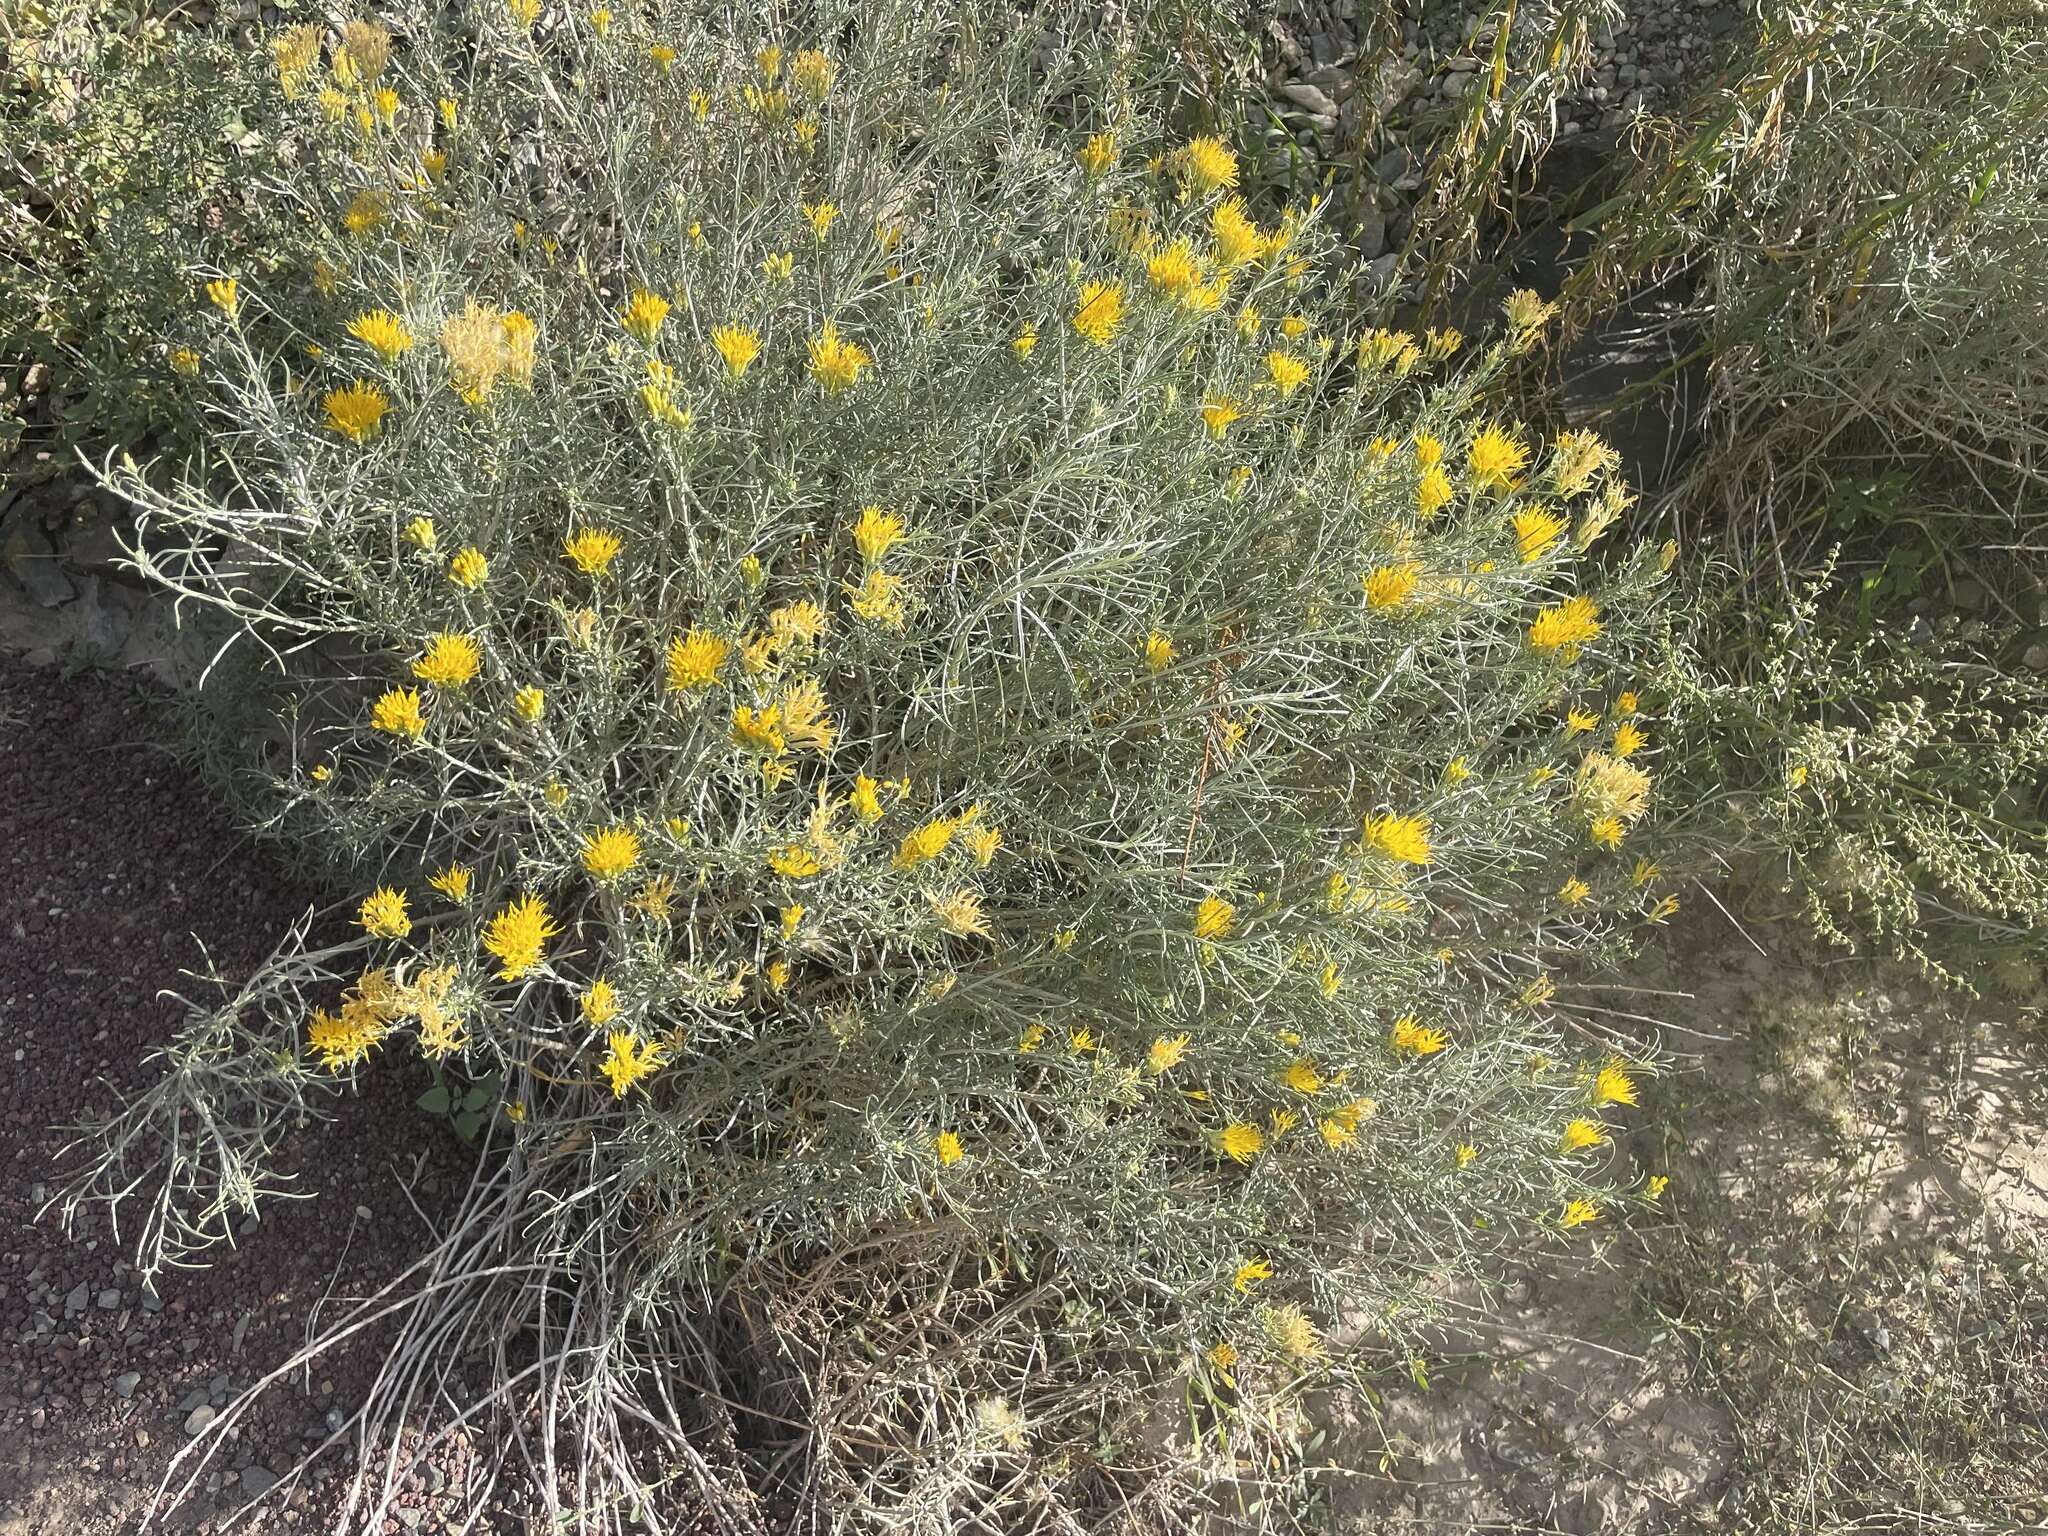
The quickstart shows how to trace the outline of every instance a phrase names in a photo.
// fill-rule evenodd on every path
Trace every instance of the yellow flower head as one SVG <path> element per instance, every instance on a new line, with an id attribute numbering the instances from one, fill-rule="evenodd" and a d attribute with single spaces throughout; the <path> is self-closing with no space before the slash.
<path id="1" fill-rule="evenodd" d="M 951 893 L 930 898 L 932 910 L 948 931 L 961 936 L 992 937 L 978 892 L 970 888 L 961 888 Z"/>
<path id="2" fill-rule="evenodd" d="M 379 887 L 363 900 L 359 909 L 359 920 L 363 928 L 374 936 L 395 939 L 407 937 L 412 926 L 404 893 L 388 887 Z"/>
<path id="3" fill-rule="evenodd" d="M 802 212 L 813 230 L 815 238 L 821 243 L 827 239 L 831 226 L 839 216 L 840 210 L 830 201 L 822 201 L 816 204 L 806 203 L 801 205 Z"/>
<path id="4" fill-rule="evenodd" d="M 824 866 L 814 853 L 800 845 L 790 844 L 771 850 L 766 856 L 767 865 L 777 875 L 790 879 L 805 879 L 819 874 Z"/>
<path id="5" fill-rule="evenodd" d="M 474 590 L 482 586 L 488 575 L 488 561 L 481 551 L 472 546 L 459 551 L 449 562 L 448 573 L 451 581 L 464 588 Z"/>
<path id="6" fill-rule="evenodd" d="M 779 76 L 783 54 L 781 47 L 770 44 L 757 51 L 755 60 L 763 81 L 772 85 Z"/>
<path id="7" fill-rule="evenodd" d="M 893 545 L 900 540 L 906 529 L 901 518 L 876 505 L 871 504 L 862 507 L 850 531 L 857 548 L 865 560 L 871 564 L 879 562 Z"/>
<path id="8" fill-rule="evenodd" d="M 1431 862 L 1430 824 L 1426 817 L 1384 813 L 1367 819 L 1363 835 L 1368 846 L 1401 863 L 1415 865 L 1425 865 Z"/>
<path id="9" fill-rule="evenodd" d="M 667 684 L 671 692 L 686 693 L 708 688 L 715 682 L 730 653 L 730 643 L 720 636 L 693 627 L 686 634 L 672 638 L 666 652 Z"/>
<path id="10" fill-rule="evenodd" d="M 858 617 L 890 629 L 902 629 L 907 617 L 907 606 L 901 594 L 902 578 L 878 569 L 869 569 L 859 587 L 849 587 L 851 606 Z"/>
<path id="11" fill-rule="evenodd" d="M 389 1024 L 373 1010 L 362 1007 L 359 1002 L 353 1005 L 345 1004 L 339 1018 L 317 1008 L 308 1024 L 308 1048 L 322 1057 L 322 1064 L 336 1073 L 343 1068 L 367 1059 L 369 1052 L 388 1034 Z"/>
<path id="12" fill-rule="evenodd" d="M 1517 512 L 1509 519 L 1517 540 L 1521 563 L 1530 565 L 1541 559 L 1557 542 L 1567 527 L 1566 520 L 1546 508 L 1536 507 Z"/>
<path id="13" fill-rule="evenodd" d="M 452 865 L 430 876 L 428 882 L 430 887 L 440 892 L 450 901 L 458 905 L 467 903 L 472 883 L 472 873 L 466 866 Z"/>
<path id="14" fill-rule="evenodd" d="M 1448 1043 L 1447 1035 L 1442 1031 L 1420 1025 L 1415 1015 L 1405 1015 L 1395 1021 L 1390 1031 L 1389 1044 L 1396 1053 L 1421 1058 L 1440 1052 Z"/>
<path id="15" fill-rule="evenodd" d="M 1594 1105 L 1619 1104 L 1634 1106 L 1637 1102 L 1637 1091 L 1634 1082 L 1619 1064 L 1610 1062 L 1601 1069 L 1594 1079 L 1590 1095 Z"/>
<path id="16" fill-rule="evenodd" d="M 949 1130 L 938 1133 L 933 1142 L 934 1151 L 940 1167 L 950 1167 L 962 1161 L 965 1155 L 961 1140 L 957 1134 Z"/>
<path id="17" fill-rule="evenodd" d="M 1118 283 L 1091 281 L 1083 284 L 1072 322 L 1077 333 L 1092 345 L 1099 347 L 1108 345 L 1115 337 L 1122 324 L 1124 296 L 1122 285 Z"/>
<path id="18" fill-rule="evenodd" d="M 1243 413 L 1237 400 L 1227 395 L 1212 395 L 1205 398 L 1199 410 L 1211 440 L 1221 440 L 1230 425 L 1241 418 Z"/>
<path id="19" fill-rule="evenodd" d="M 1190 141 L 1181 152 L 1181 164 L 1187 180 L 1209 192 L 1235 187 L 1238 182 L 1238 165 L 1234 152 L 1214 136 L 1201 136 Z"/>
<path id="20" fill-rule="evenodd" d="M 1600 725 L 1600 715 L 1574 706 L 1567 710 L 1566 725 L 1568 735 L 1589 732 Z"/>
<path id="21" fill-rule="evenodd" d="M 638 864 L 641 848 L 640 839 L 632 830 L 622 825 L 616 825 L 585 835 L 581 849 L 581 861 L 586 871 L 597 880 L 604 882 L 614 881 Z"/>
<path id="22" fill-rule="evenodd" d="M 487 924 L 482 939 L 483 948 L 501 962 L 499 977 L 504 980 L 517 980 L 538 968 L 542 961 L 544 946 L 559 930 L 543 901 L 537 895 L 527 894 L 501 909 Z"/>
<path id="23" fill-rule="evenodd" d="M 394 360 L 415 345 L 415 339 L 398 315 L 387 309 L 362 312 L 347 326 L 348 334 L 363 342 L 387 361 Z"/>
<path id="24" fill-rule="evenodd" d="M 1533 648 L 1542 651 L 1569 653 L 1602 633 L 1598 607 L 1590 597 L 1579 595 L 1541 611 L 1529 628 L 1529 642 Z"/>
<path id="25" fill-rule="evenodd" d="M 722 325 L 714 328 L 711 334 L 712 343 L 725 363 L 729 377 L 742 377 L 760 352 L 760 339 L 753 330 L 743 327 Z"/>
<path id="26" fill-rule="evenodd" d="M 1363 587 L 1369 606 L 1376 611 L 1398 608 L 1408 603 L 1418 587 L 1421 570 L 1419 562 L 1407 561 L 1393 565 L 1376 567 L 1363 577 Z"/>
<path id="27" fill-rule="evenodd" d="M 425 725 L 420 694 L 417 689 L 391 689 L 382 694 L 373 705 L 372 726 L 378 730 L 416 740 L 424 733 Z"/>
<path id="28" fill-rule="evenodd" d="M 801 94 L 814 102 L 822 102 L 829 92 L 837 72 L 837 65 L 824 53 L 815 49 L 800 50 L 791 64 L 789 74 L 791 85 Z"/>
<path id="29" fill-rule="evenodd" d="M 1241 1294 L 1248 1294 L 1256 1284 L 1271 1278 L 1274 1272 L 1270 1263 L 1262 1259 L 1253 1259 L 1241 1263 L 1234 1274 L 1232 1283 L 1235 1290 Z M 1257 1128 L 1251 1127 L 1255 1135 Z"/>
<path id="30" fill-rule="evenodd" d="M 474 679 L 480 668 L 481 654 L 479 645 L 473 636 L 443 632 L 432 635 L 422 657 L 411 664 L 413 674 L 422 681 L 437 687 L 452 688 L 461 687 Z"/>
<path id="31" fill-rule="evenodd" d="M 1432 517 L 1454 498 L 1454 488 L 1447 474 L 1439 467 L 1432 467 L 1423 473 L 1417 483 L 1416 500 L 1418 514 L 1426 519 Z"/>
<path id="32" fill-rule="evenodd" d="M 1226 270 L 1243 266 L 1260 258 L 1265 248 L 1264 237 L 1250 218 L 1242 199 L 1233 196 L 1220 202 L 1212 213 L 1211 224 L 1217 263 Z"/>
<path id="33" fill-rule="evenodd" d="M 786 741 L 781 729 L 781 708 L 771 705 L 760 709 L 739 705 L 733 712 L 731 733 L 734 744 L 770 756 L 779 754 L 785 749 Z"/>
<path id="34" fill-rule="evenodd" d="M 1557 306 L 1543 300 L 1531 290 L 1521 289 L 1512 292 L 1504 305 L 1504 311 L 1511 328 L 1517 332 L 1529 332 L 1545 323 L 1555 312 Z"/>
<path id="35" fill-rule="evenodd" d="M 1147 1052 L 1146 1067 L 1154 1075 L 1160 1075 L 1170 1070 L 1182 1060 L 1190 1043 L 1190 1036 L 1184 1033 L 1176 1036 L 1161 1036 L 1153 1041 Z"/>
<path id="36" fill-rule="evenodd" d="M 239 307 L 238 281 L 233 278 L 222 278 L 209 281 L 205 289 L 208 299 L 225 314 L 233 318 Z"/>
<path id="37" fill-rule="evenodd" d="M 616 533 L 604 528 L 585 528 L 565 539 L 562 555 L 586 575 L 600 577 L 606 574 L 609 566 L 622 549 L 622 541 Z"/>
<path id="38" fill-rule="evenodd" d="M 898 869 L 909 869 L 935 858 L 949 846 L 959 827 L 959 822 L 954 818 L 936 817 L 903 836 L 893 860 L 893 866 Z"/>
<path id="39" fill-rule="evenodd" d="M 849 803 L 855 814 L 862 822 L 871 823 L 880 819 L 884 812 L 879 797 L 879 782 L 866 775 L 858 775 L 849 797 Z"/>
<path id="40" fill-rule="evenodd" d="M 772 281 L 788 281 L 793 277 L 794 259 L 793 253 L 786 252 L 778 254 L 772 254 L 764 259 L 761 265 L 762 273 Z"/>
<path id="41" fill-rule="evenodd" d="M 1473 1143 L 1459 1143 L 1455 1149 L 1454 1155 L 1457 1167 L 1461 1169 L 1468 1168 L 1478 1158 L 1478 1148 Z"/>
<path id="42" fill-rule="evenodd" d="M 1104 174 L 1114 165 L 1117 157 L 1117 149 L 1114 135 L 1107 132 L 1099 132 L 1092 135 L 1077 153 L 1077 159 L 1087 175 L 1094 177 Z"/>
<path id="43" fill-rule="evenodd" d="M 599 1068 L 608 1080 L 616 1098 L 623 1098 L 632 1087 L 655 1072 L 663 1064 L 663 1051 L 658 1043 L 641 1041 L 633 1032 L 611 1032 L 608 1036 L 608 1051 Z"/>
<path id="44" fill-rule="evenodd" d="M 1606 1129 L 1599 1121 L 1579 1116 L 1568 1123 L 1561 1137 L 1561 1149 L 1567 1152 L 1582 1150 L 1603 1144 L 1608 1140 Z"/>
<path id="45" fill-rule="evenodd" d="M 865 349 L 841 338 L 833 322 L 827 321 L 819 334 L 809 342 L 810 374 L 830 396 L 855 386 L 862 370 L 872 365 L 873 359 Z"/>
<path id="46" fill-rule="evenodd" d="M 1248 1164 L 1263 1150 L 1266 1140 L 1265 1133 L 1255 1124 L 1240 1121 L 1227 1124 L 1216 1136 L 1216 1147 L 1221 1154 L 1240 1164 Z"/>
<path id="47" fill-rule="evenodd" d="M 343 215 L 343 226 L 349 234 L 359 239 L 366 237 L 384 224 L 388 218 L 388 205 L 383 194 L 367 189 L 357 191 Z"/>
<path id="48" fill-rule="evenodd" d="M 1234 925 L 1236 909 L 1232 904 L 1212 893 L 1205 896 L 1197 907 L 1193 924 L 1193 934 L 1200 941 L 1213 941 L 1227 936 Z"/>
<path id="49" fill-rule="evenodd" d="M 1631 722 L 1624 722 L 1616 728 L 1613 745 L 1613 755 L 1617 758 L 1627 758 L 1643 747 L 1648 741 L 1648 734 Z"/>
<path id="50" fill-rule="evenodd" d="M 1587 1224 L 1597 1219 L 1601 1213 L 1597 1203 L 1581 1198 L 1574 1198 L 1567 1201 L 1561 1214 L 1561 1224 L 1566 1230 Z"/>
<path id="51" fill-rule="evenodd" d="M 617 993 L 608 980 L 601 977 L 595 980 L 579 1000 L 580 1012 L 587 1023 L 596 1028 L 601 1028 L 619 1016 L 620 1009 Z"/>
<path id="52" fill-rule="evenodd" d="M 1324 1082 L 1313 1064 L 1306 1059 L 1297 1059 L 1288 1065 L 1281 1074 L 1281 1083 L 1294 1091 L 1305 1094 L 1312 1094 L 1320 1091 Z"/>
<path id="53" fill-rule="evenodd" d="M 821 684 L 814 678 L 807 678 L 783 693 L 779 702 L 781 731 L 790 745 L 800 749 L 808 748 L 823 754 L 829 752 L 836 735 L 836 729 L 826 711 L 826 703 Z"/>
<path id="54" fill-rule="evenodd" d="M 1560 902 L 1568 906 L 1580 905 L 1590 898 L 1591 892 L 1590 887 L 1582 880 L 1575 877 L 1567 879 L 1560 887 L 1557 894 Z"/>
<path id="55" fill-rule="evenodd" d="M 1488 425 L 1475 436 L 1468 449 L 1468 466 L 1475 484 L 1484 487 L 1492 487 L 1504 492 L 1513 490 L 1516 478 L 1528 463 L 1528 448 L 1518 436 L 1497 426 Z"/>
<path id="56" fill-rule="evenodd" d="M 1290 1304 L 1275 1308 L 1267 1314 L 1264 1324 L 1267 1337 L 1282 1356 L 1297 1363 L 1306 1363 L 1319 1357 L 1322 1352 L 1321 1336 L 1315 1325 L 1299 1307 Z"/>
<path id="57" fill-rule="evenodd" d="M 1310 369 L 1308 364 L 1284 351 L 1274 350 L 1267 353 L 1266 362 L 1270 380 L 1283 398 L 1287 398 L 1309 377 Z"/>
<path id="58" fill-rule="evenodd" d="M 1154 289 L 1169 295 L 1179 296 L 1201 280 L 1200 268 L 1187 241 L 1178 241 L 1150 257 L 1147 266 L 1148 280 Z"/>
<path id="59" fill-rule="evenodd" d="M 668 45 L 658 43 L 648 46 L 648 57 L 662 75 L 670 74 L 677 55 L 676 50 Z"/>
<path id="60" fill-rule="evenodd" d="M 1143 658 L 1147 670 L 1155 674 L 1162 672 L 1174 661 L 1177 654 L 1172 640 L 1162 632 L 1156 629 L 1150 632 L 1143 643 Z"/>
<path id="61" fill-rule="evenodd" d="M 390 403 L 388 397 L 375 385 L 359 380 L 346 387 L 329 392 L 323 402 L 328 427 L 359 444 L 376 435 Z"/>
<path id="62" fill-rule="evenodd" d="M 651 345 L 662 327 L 670 308 L 667 300 L 648 290 L 642 289 L 635 291 L 627 305 L 619 311 L 618 318 L 628 333 L 644 344 Z"/>
<path id="63" fill-rule="evenodd" d="M 1028 358 L 1037 345 L 1038 337 L 1035 328 L 1030 322 L 1026 322 L 1012 339 L 1010 344 L 1012 352 L 1020 361 Z"/>

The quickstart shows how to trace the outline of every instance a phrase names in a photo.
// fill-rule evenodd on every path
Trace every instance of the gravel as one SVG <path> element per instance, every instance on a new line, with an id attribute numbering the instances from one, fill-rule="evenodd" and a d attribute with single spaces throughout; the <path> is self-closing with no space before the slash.
<path id="1" fill-rule="evenodd" d="M 336 1118 L 289 1145 L 284 1164 L 314 1196 L 267 1208 L 262 1225 L 200 1270 L 168 1270 L 150 1287 L 132 1267 L 132 1228 L 115 1237 L 97 1208 L 82 1209 L 69 1237 L 45 1203 L 64 1187 L 66 1126 L 88 1121 L 151 1078 L 144 1058 L 178 1026 L 182 1011 L 162 993 L 204 994 L 192 973 L 209 959 L 225 978 L 242 977 L 274 947 L 280 924 L 311 905 L 316 894 L 285 879 L 225 821 L 191 777 L 154 744 L 165 732 L 148 693 L 132 679 L 86 674 L 71 679 L 0 658 L 0 1016 L 7 1020 L 8 1093 L 0 1103 L 0 1532 L 119 1536 L 140 1529 L 208 1529 L 216 1516 L 207 1496 L 140 1522 L 170 1456 L 223 1411 L 237 1384 L 260 1379 L 303 1342 L 307 1315 L 323 1293 L 366 1295 L 410 1261 L 426 1232 L 394 1175 L 393 1160 L 429 1153 L 416 1193 L 430 1219 L 466 1169 L 461 1145 L 423 1122 L 410 1100 L 421 1088 L 402 1059 L 378 1062 L 359 1095 L 335 1103 Z M 321 1358 L 319 1391 L 305 1396 L 298 1378 L 273 1388 L 209 1446 L 287 1470 L 305 1448 L 299 1433 L 309 1417 L 346 1417 L 363 1398 L 379 1340 Z M 299 1532 L 330 1531 L 340 1484 L 331 1477 L 298 1484 L 295 1507 L 266 1510 L 249 1529 Z M 223 1511 L 278 1480 L 252 1466 L 218 1485 Z M 0 580 L 0 604 L 25 602 L 8 581 Z M 352 1222 L 360 1203 L 375 1219 Z"/>

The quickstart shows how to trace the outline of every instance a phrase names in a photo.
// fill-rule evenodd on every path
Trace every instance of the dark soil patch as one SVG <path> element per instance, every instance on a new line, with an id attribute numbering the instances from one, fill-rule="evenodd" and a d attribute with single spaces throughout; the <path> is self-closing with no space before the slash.
<path id="1" fill-rule="evenodd" d="M 378 1361 L 375 1341 L 321 1359 L 310 1372 L 273 1387 L 221 1448 L 198 1494 L 145 1525 L 144 1513 L 197 1405 L 218 1406 L 302 1346 L 315 1307 L 325 1319 L 390 1279 L 426 1245 L 428 1219 L 461 1192 L 468 1158 L 410 1102 L 423 1084 L 401 1060 L 376 1061 L 330 1123 L 312 1127 L 291 1147 L 308 1199 L 273 1202 L 203 1269 L 167 1273 L 148 1297 L 131 1265 L 133 1229 L 116 1234 L 97 1210 L 68 1238 L 40 1208 L 59 1183 L 63 1126 L 103 1113 L 148 1078 L 142 1059 L 173 1034 L 185 1011 L 162 990 L 202 995 L 189 969 L 246 977 L 319 894 L 287 879 L 215 809 L 193 777 L 157 745 L 162 727 L 146 694 L 114 678 L 66 678 L 0 660 L 0 1082 L 0 1518 L 0 1536 L 101 1536 L 144 1529 L 215 1531 L 270 1476 L 285 1472 L 326 1433 L 329 1412 L 354 1410 Z M 242 1529 L 333 1531 L 346 1467 L 332 1453 Z M 423 1494 L 386 1530 L 441 1528 Z"/>

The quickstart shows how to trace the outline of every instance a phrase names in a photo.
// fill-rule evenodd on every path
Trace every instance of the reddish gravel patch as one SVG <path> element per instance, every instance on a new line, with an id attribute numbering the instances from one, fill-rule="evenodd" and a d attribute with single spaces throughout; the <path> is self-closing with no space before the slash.
<path id="1" fill-rule="evenodd" d="M 324 1295 L 323 1316 L 384 1283 L 422 1249 L 427 1232 L 403 1185 L 430 1218 L 459 1191 L 468 1169 L 464 1151 L 411 1104 L 424 1082 L 401 1060 L 380 1061 L 330 1124 L 309 1129 L 291 1149 L 312 1199 L 275 1202 L 208 1269 L 168 1273 L 149 1298 L 132 1269 L 129 1226 L 118 1241 L 97 1212 L 70 1238 L 37 1209 L 59 1178 L 60 1126 L 109 1110 L 116 1092 L 145 1082 L 144 1055 L 171 1036 L 183 1013 L 162 989 L 194 995 L 202 945 L 223 977 L 247 976 L 318 894 L 283 877 L 215 808 L 189 773 L 156 746 L 163 730 L 143 692 L 114 678 L 72 678 L 0 662 L 0 1082 L 0 1536 L 103 1536 L 135 1530 L 196 1406 L 219 1404 L 290 1355 Z M 330 1410 L 353 1410 L 376 1360 L 368 1347 L 322 1358 L 311 1377 L 273 1387 L 222 1448 L 200 1493 L 147 1529 L 213 1531 L 268 1477 L 286 1471 L 313 1443 Z M 333 1454 L 243 1529 L 331 1531 L 342 1468 Z M 388 1531 L 441 1529 L 423 1496 Z"/>

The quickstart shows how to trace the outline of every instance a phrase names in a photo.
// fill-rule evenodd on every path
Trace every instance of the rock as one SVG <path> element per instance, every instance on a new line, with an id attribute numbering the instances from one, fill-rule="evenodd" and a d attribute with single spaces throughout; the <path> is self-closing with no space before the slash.
<path id="1" fill-rule="evenodd" d="M 45 1409 L 38 1407 L 30 1413 L 30 1425 L 32 1429 L 41 1430 L 47 1422 L 47 1414 Z"/>
<path id="2" fill-rule="evenodd" d="M 116 1395 L 124 1401 L 132 1399 L 141 1379 L 139 1371 L 128 1371 L 114 1378 L 113 1389 Z"/>
<path id="3" fill-rule="evenodd" d="M 1954 581 L 1951 591 L 1951 599 L 1957 610 L 1974 611 L 1984 608 L 1987 601 L 1987 593 L 1982 584 L 1972 579 L 1965 578 Z"/>
<path id="4" fill-rule="evenodd" d="M 1281 94 L 1296 105 L 1318 118 L 1326 117 L 1334 118 L 1337 111 L 1337 103 L 1327 94 L 1316 86 L 1299 81 L 1291 81 L 1281 87 Z"/>
<path id="5" fill-rule="evenodd" d="M 1362 210 L 1354 229 L 1354 245 L 1360 258 L 1370 260 L 1381 256 L 1386 250 L 1387 223 L 1385 214 L 1375 206 L 1369 206 Z"/>
<path id="6" fill-rule="evenodd" d="M 260 1465 L 254 1465 L 244 1470 L 241 1475 L 242 1488 L 252 1496 L 259 1496 L 266 1493 L 278 1483 L 279 1478 L 268 1469 Z"/>
<path id="7" fill-rule="evenodd" d="M 76 1315 L 86 1311 L 90 1303 L 90 1288 L 86 1282 L 81 1281 L 65 1297 L 65 1310 L 68 1315 Z"/>
<path id="8" fill-rule="evenodd" d="M 118 1310 L 121 1301 L 120 1292 L 116 1289 L 102 1289 L 95 1298 L 99 1310 L 110 1311 Z"/>
<path id="9" fill-rule="evenodd" d="M 202 1403 L 188 1414 L 184 1421 L 183 1427 L 186 1435 L 195 1437 L 204 1432 L 218 1417 L 218 1411 L 210 1404 Z"/>
<path id="10" fill-rule="evenodd" d="M 2022 664 L 2031 670 L 2038 671 L 2048 671 L 2048 642 L 2036 642 L 2026 648 L 2021 657 Z"/>
<path id="11" fill-rule="evenodd" d="M 84 579 L 81 603 L 81 633 L 78 645 L 91 659 L 109 662 L 116 660 L 132 629 L 132 620 L 125 597 L 118 587 L 105 583 L 96 575 Z"/>
<path id="12" fill-rule="evenodd" d="M 43 608 L 55 608 L 71 601 L 77 596 L 76 587 L 64 573 L 54 548 L 44 536 L 31 530 L 26 521 L 18 515 L 9 521 L 4 538 L 0 543 L 0 557 L 31 600 Z"/>
<path id="13" fill-rule="evenodd" d="M 145 1290 L 141 1300 L 141 1307 L 144 1312 L 153 1314 L 161 1312 L 163 1305 L 161 1297 L 151 1290 Z"/>

